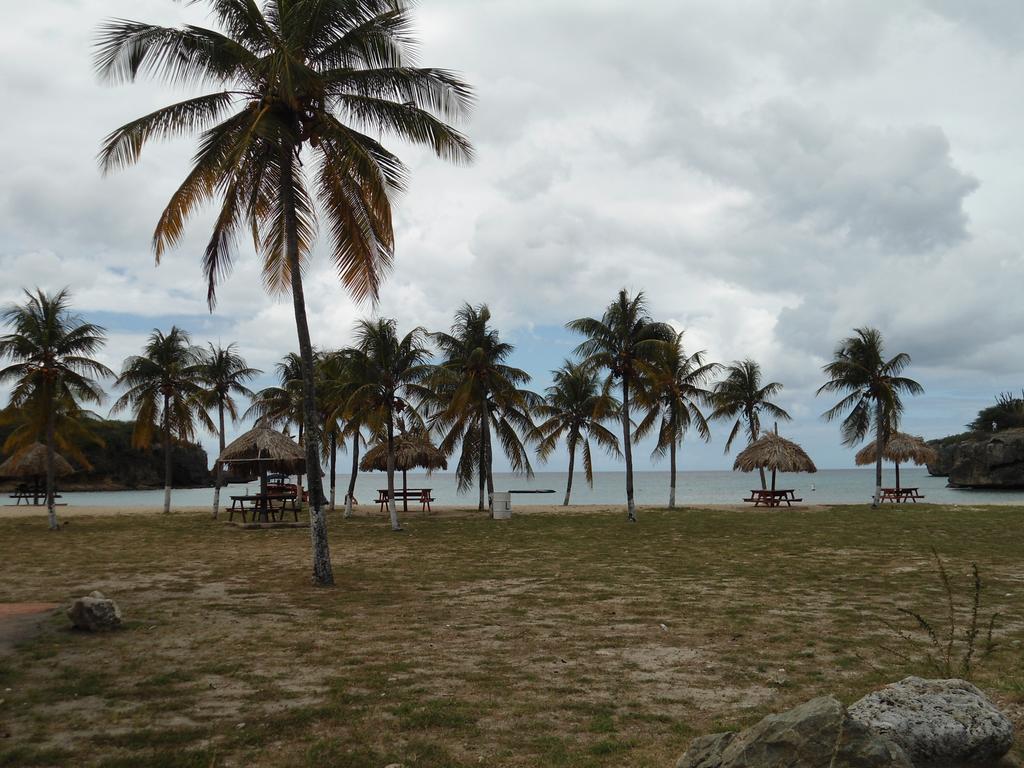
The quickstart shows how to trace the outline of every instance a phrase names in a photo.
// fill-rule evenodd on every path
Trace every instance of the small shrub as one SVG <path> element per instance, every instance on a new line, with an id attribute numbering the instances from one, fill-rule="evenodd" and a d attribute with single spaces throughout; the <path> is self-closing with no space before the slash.
<path id="1" fill-rule="evenodd" d="M 977 563 L 971 563 L 973 582 L 970 597 L 969 617 L 965 626 L 959 626 L 954 588 L 943 562 L 936 550 L 932 548 L 936 571 L 945 596 L 946 616 L 941 620 L 934 620 L 911 608 L 897 607 L 898 612 L 912 621 L 912 628 L 907 630 L 890 621 L 882 621 L 904 645 L 907 650 L 886 646 L 882 648 L 905 663 L 918 663 L 922 654 L 924 663 L 940 677 L 961 677 L 970 680 L 976 659 L 988 656 L 996 648 L 993 633 L 999 614 L 995 612 L 984 622 L 981 615 L 983 585 Z M 983 634 L 983 641 L 979 650 L 978 643 Z"/>

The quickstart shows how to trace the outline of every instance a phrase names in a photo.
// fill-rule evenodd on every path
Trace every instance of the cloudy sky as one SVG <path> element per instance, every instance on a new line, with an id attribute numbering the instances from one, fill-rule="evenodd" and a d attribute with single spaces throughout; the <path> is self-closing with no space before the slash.
<path id="1" fill-rule="evenodd" d="M 453 168 L 409 147 L 395 146 L 412 168 L 412 184 L 397 209 L 397 265 L 376 311 L 411 327 L 444 328 L 461 301 L 486 302 L 539 389 L 578 342 L 562 328 L 567 319 L 599 314 L 620 287 L 646 291 L 653 314 L 685 330 L 689 346 L 721 362 L 752 355 L 785 389 L 781 402 L 795 417 L 784 431 L 804 443 L 821 467 L 849 467 L 852 455 L 819 416 L 831 403 L 813 395 L 834 344 L 856 326 L 875 325 L 884 332 L 890 352 L 906 351 L 927 394 L 910 402 L 903 426 L 932 438 L 957 431 L 1000 391 L 1020 388 L 1024 321 L 1021 186 L 1024 175 L 1024 4 L 1014 0 L 543 0 L 422 0 L 416 12 L 425 64 L 459 70 L 476 88 L 479 104 L 467 129 L 479 156 L 472 168 Z M 0 31 L 0 75 L 5 97 L 0 133 L 0 265 L 0 301 L 18 300 L 21 287 L 72 288 L 76 309 L 111 332 L 105 359 L 116 370 L 152 328 L 180 324 L 199 341 L 237 341 L 250 363 L 267 370 L 296 344 L 290 303 L 265 296 L 251 250 L 244 250 L 212 316 L 207 310 L 199 260 L 211 217 L 195 218 L 183 245 L 156 267 L 148 244 L 156 216 L 187 169 L 191 141 L 152 146 L 136 169 L 103 179 L 94 159 L 102 137 L 116 126 L 182 95 L 144 83 L 113 88 L 99 85 L 91 72 L 90 38 L 98 21 L 111 15 L 165 23 L 208 23 L 202 7 L 161 0 L 40 0 L 20 4 Z M 322 257 L 308 271 L 306 290 L 314 342 L 325 349 L 346 344 L 354 320 L 375 310 L 352 304 Z M 730 467 L 718 436 L 709 447 L 687 440 L 683 468 Z"/>

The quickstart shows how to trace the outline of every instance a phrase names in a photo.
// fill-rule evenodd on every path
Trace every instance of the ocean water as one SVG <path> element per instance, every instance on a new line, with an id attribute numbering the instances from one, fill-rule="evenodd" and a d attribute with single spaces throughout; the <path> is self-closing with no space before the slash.
<path id="1" fill-rule="evenodd" d="M 822 470 L 815 474 L 779 474 L 777 488 L 791 488 L 807 503 L 868 503 L 872 497 L 874 480 L 873 469 Z M 698 503 L 737 503 L 759 485 L 758 475 L 724 471 L 682 471 L 677 476 L 677 504 Z M 947 488 L 945 478 L 930 477 L 924 468 L 901 469 L 901 485 L 919 488 L 929 502 L 945 504 L 1024 504 L 1024 491 L 962 490 Z M 539 472 L 531 479 L 508 473 L 495 473 L 495 491 L 520 490 L 551 490 L 555 493 L 513 495 L 513 507 L 535 504 L 560 504 L 563 500 L 567 475 L 563 472 Z M 163 490 L 72 492 L 63 494 L 62 501 L 77 506 L 163 507 Z M 581 473 L 575 476 L 571 502 L 577 504 L 624 503 L 624 472 L 600 472 L 595 474 L 593 488 L 589 487 Z M 439 505 L 475 505 L 478 497 L 475 489 L 459 494 L 454 476 L 449 473 L 409 473 L 408 487 L 430 488 Z M 662 471 L 635 472 L 634 481 L 636 502 L 643 505 L 667 504 L 669 473 Z M 212 504 L 213 489 L 175 489 L 172 499 L 173 508 L 200 507 Z M 355 496 L 364 504 L 373 503 L 378 489 L 387 487 L 384 473 L 359 474 Z M 229 495 L 258 491 L 258 483 L 229 486 L 222 491 L 222 503 L 229 503 Z M 337 497 L 340 504 L 347 489 L 348 475 L 337 475 Z M 894 484 L 893 471 L 889 467 L 882 480 L 887 487 Z M 395 480 L 401 486 L 399 474 Z"/>

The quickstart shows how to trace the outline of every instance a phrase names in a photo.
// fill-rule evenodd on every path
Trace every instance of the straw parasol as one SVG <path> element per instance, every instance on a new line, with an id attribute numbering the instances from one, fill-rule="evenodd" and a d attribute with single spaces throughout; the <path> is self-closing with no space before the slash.
<path id="1" fill-rule="evenodd" d="M 900 489 L 900 464 L 911 462 L 917 465 L 922 465 L 935 462 L 938 457 L 937 452 L 925 442 L 922 437 L 900 432 L 894 432 L 884 444 L 882 454 L 883 459 L 893 461 L 895 465 L 896 490 Z M 877 462 L 876 443 L 872 441 L 859 450 L 855 457 L 856 466 L 864 466 Z"/>
<path id="2" fill-rule="evenodd" d="M 18 451 L 0 465 L 0 477 L 39 477 L 46 475 L 46 445 L 36 442 Z M 66 476 L 76 471 L 60 454 L 54 453 L 54 467 L 56 476 Z"/>
<path id="3" fill-rule="evenodd" d="M 776 472 L 801 472 L 816 473 L 816 467 L 806 452 L 796 443 L 784 438 L 773 432 L 769 432 L 760 437 L 737 455 L 733 469 L 748 472 L 761 468 L 772 470 L 772 491 L 776 486 Z"/>
<path id="4" fill-rule="evenodd" d="M 42 478 L 46 475 L 46 461 L 47 449 L 45 445 L 36 442 L 16 452 L 0 465 L 0 477 L 15 478 L 33 478 L 34 492 L 37 497 Z M 72 474 L 76 471 L 64 457 L 55 452 L 54 457 L 54 466 L 55 476 L 60 477 Z"/>
<path id="5" fill-rule="evenodd" d="M 447 459 L 443 452 L 431 443 L 427 435 L 420 431 L 413 431 L 394 437 L 395 468 L 402 471 L 403 499 L 403 511 L 408 512 L 408 499 L 404 496 L 407 489 L 407 470 L 421 468 L 431 471 L 438 469 L 447 470 Z M 367 452 L 360 463 L 360 470 L 365 471 L 387 471 L 388 450 L 386 440 L 382 440 Z"/>
<path id="6" fill-rule="evenodd" d="M 227 446 L 217 458 L 217 462 L 225 465 L 229 470 L 240 465 L 257 468 L 260 476 L 260 494 L 265 497 L 267 493 L 267 473 L 271 471 L 292 474 L 304 473 L 306 467 L 305 454 L 302 448 L 286 435 L 265 427 L 255 427 L 242 435 Z M 266 507 L 262 504 L 261 519 L 266 520 Z"/>

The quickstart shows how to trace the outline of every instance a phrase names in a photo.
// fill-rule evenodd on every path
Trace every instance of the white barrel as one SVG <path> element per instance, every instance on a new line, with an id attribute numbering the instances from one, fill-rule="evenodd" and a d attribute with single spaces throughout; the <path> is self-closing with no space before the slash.
<path id="1" fill-rule="evenodd" d="M 494 519 L 506 520 L 511 518 L 512 513 L 511 492 L 494 492 L 492 496 L 493 512 Z"/>

